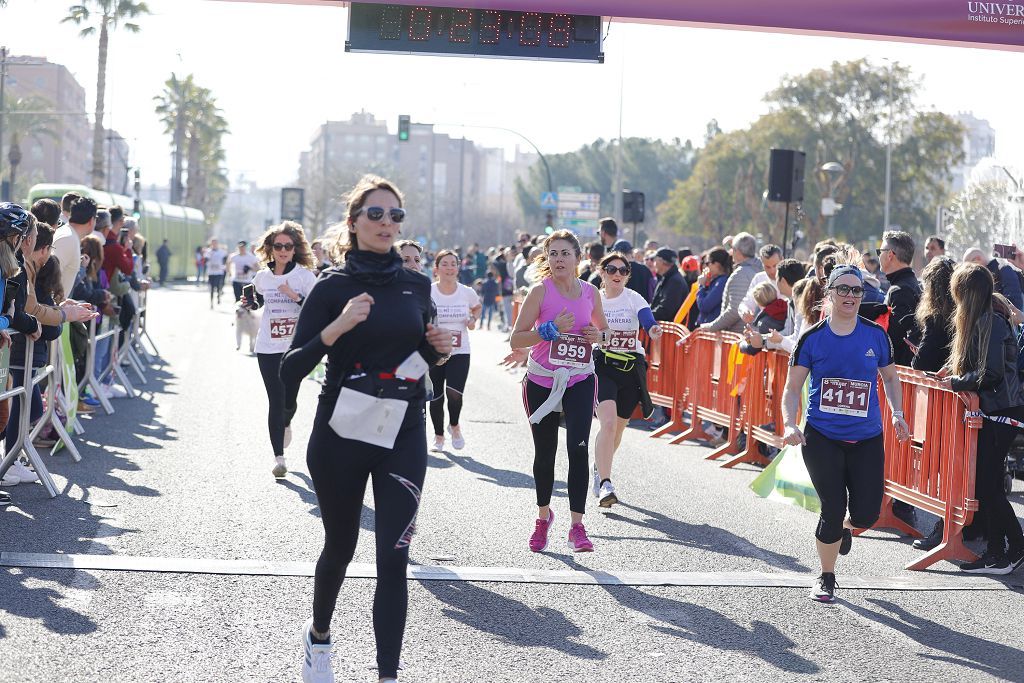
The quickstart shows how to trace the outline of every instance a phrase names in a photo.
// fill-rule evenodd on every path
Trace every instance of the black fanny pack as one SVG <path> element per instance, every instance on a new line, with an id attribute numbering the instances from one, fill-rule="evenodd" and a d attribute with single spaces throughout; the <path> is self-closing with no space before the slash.
<path id="1" fill-rule="evenodd" d="M 607 365 L 623 372 L 632 372 L 636 366 L 638 362 L 643 363 L 643 359 L 637 354 L 604 350 L 601 354 L 603 362 Z"/>
<path id="2" fill-rule="evenodd" d="M 396 378 L 392 373 L 355 371 L 344 378 L 341 382 L 335 393 L 343 387 L 379 398 L 413 401 L 424 397 L 424 387 L 422 381 L 412 381 Z"/>

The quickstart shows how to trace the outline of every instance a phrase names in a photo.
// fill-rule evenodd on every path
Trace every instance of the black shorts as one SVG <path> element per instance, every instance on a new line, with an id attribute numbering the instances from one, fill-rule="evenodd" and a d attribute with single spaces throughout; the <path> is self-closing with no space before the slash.
<path id="1" fill-rule="evenodd" d="M 615 401 L 617 417 L 624 419 L 629 419 L 640 402 L 640 389 L 634 372 L 620 370 L 606 363 L 600 353 L 596 353 L 594 359 L 598 384 L 598 404 L 605 401 Z"/>

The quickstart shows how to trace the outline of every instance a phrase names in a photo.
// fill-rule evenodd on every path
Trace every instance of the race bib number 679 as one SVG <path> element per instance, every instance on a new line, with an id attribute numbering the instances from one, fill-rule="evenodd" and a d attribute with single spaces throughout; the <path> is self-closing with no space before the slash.
<path id="1" fill-rule="evenodd" d="M 872 382 L 835 378 L 823 378 L 821 382 L 821 388 L 819 396 L 819 407 L 822 412 L 860 417 L 867 417 L 872 386 Z"/>

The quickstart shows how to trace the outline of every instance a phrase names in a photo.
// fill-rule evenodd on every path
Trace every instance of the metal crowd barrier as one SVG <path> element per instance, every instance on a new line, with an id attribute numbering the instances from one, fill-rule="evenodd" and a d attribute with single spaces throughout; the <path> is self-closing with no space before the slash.
<path id="1" fill-rule="evenodd" d="M 30 368 L 35 341 L 26 336 L 25 357 L 28 368 L 13 365 L 10 369 L 22 370 L 24 379 L 19 385 L 0 391 L 0 400 L 20 400 L 17 426 L 8 423 L 8 429 L 17 428 L 18 434 L 11 448 L 5 452 L 0 460 L 0 478 L 22 453 L 29 460 L 50 497 L 55 497 L 60 493 L 41 455 L 33 442 L 47 424 L 51 425 L 59 438 L 58 444 L 63 444 L 75 462 L 80 462 L 82 458 L 57 410 L 70 417 L 68 423 L 76 434 L 84 433 L 84 428 L 75 414 L 74 398 L 64 377 L 65 357 L 61 338 L 51 342 L 49 362 L 41 368 Z M 101 380 L 111 376 L 121 383 L 129 397 L 136 398 L 138 394 L 121 368 L 120 360 L 123 356 L 142 383 L 146 382 L 146 366 L 161 361 L 156 347 L 145 328 L 146 292 L 140 292 L 140 302 L 130 327 L 125 333 L 125 345 L 119 345 L 120 324 L 115 318 L 104 317 L 106 330 L 98 333 L 96 319 L 90 320 L 84 379 L 76 387 L 79 393 L 89 386 L 107 414 L 114 414 L 114 408 L 99 387 Z M 31 403 L 32 389 L 46 381 L 44 413 L 34 424 L 31 418 Z M 111 339 L 110 361 L 97 376 L 95 372 L 98 341 Z M 146 348 L 147 340 L 153 352 Z M 11 330 L 12 335 L 20 334 Z"/>

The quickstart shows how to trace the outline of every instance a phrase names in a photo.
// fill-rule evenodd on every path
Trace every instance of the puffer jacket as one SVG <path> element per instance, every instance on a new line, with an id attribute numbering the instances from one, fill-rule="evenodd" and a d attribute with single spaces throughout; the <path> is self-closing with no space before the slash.
<path id="1" fill-rule="evenodd" d="M 979 328 L 986 325 L 990 326 L 991 330 L 986 356 L 986 364 L 983 374 L 976 369 L 959 376 L 951 377 L 951 388 L 956 391 L 972 391 L 978 393 L 980 409 L 987 414 L 1024 405 L 1024 395 L 1016 368 L 1019 352 L 1016 339 L 1007 317 L 996 306 L 992 313 L 987 314 L 978 321 Z"/>

